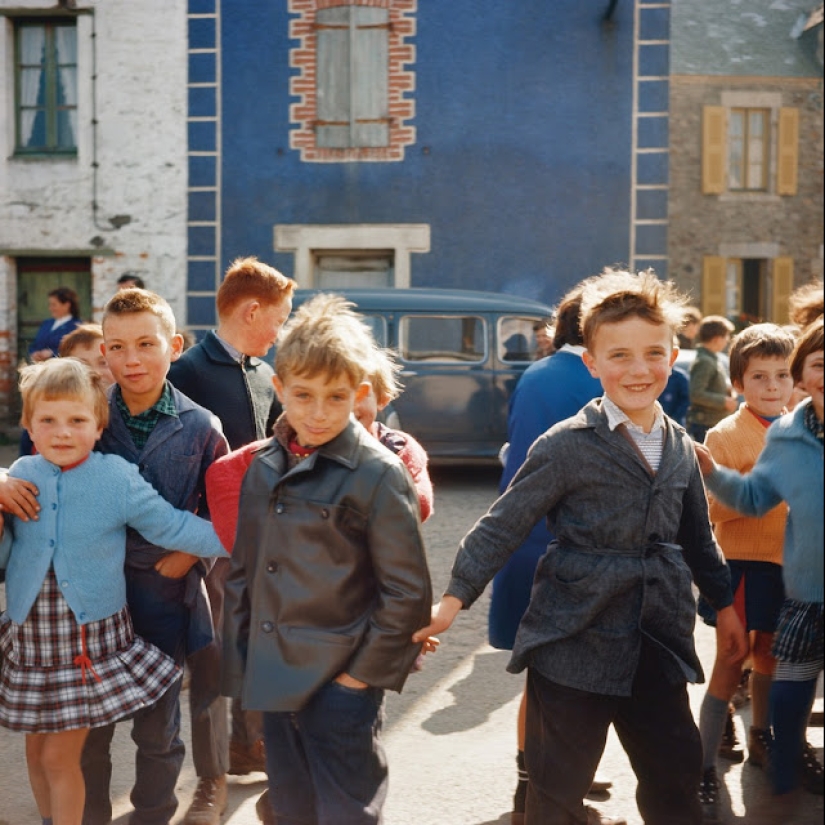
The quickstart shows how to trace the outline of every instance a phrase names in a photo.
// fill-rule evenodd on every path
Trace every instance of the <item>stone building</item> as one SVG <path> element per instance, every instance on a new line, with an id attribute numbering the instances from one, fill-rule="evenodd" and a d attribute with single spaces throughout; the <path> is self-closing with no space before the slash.
<path id="1" fill-rule="evenodd" d="M 149 287 L 166 296 L 180 318 L 185 316 L 187 248 L 187 12 L 185 0 L 0 0 L 0 189 L 0 421 L 14 420 L 16 368 L 39 324 L 46 316 L 46 294 L 57 286 L 69 286 L 79 293 L 82 317 L 96 318 L 125 270 L 139 273 Z"/>
<path id="2" fill-rule="evenodd" d="M 669 274 L 706 314 L 722 314 L 741 324 L 761 319 L 787 323 L 787 294 L 795 287 L 823 274 L 823 131 L 822 8 L 812 11 L 812 0 L 675 0 L 672 4 L 670 102 Z"/>

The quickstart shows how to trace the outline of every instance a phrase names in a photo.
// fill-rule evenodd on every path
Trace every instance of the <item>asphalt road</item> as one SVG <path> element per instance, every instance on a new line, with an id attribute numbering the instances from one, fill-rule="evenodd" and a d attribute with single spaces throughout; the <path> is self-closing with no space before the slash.
<path id="1" fill-rule="evenodd" d="M 471 610 L 462 614 L 442 640 L 440 652 L 427 658 L 425 670 L 411 676 L 403 694 L 388 697 L 385 736 L 391 774 L 390 791 L 385 811 L 385 825 L 507 825 L 515 782 L 515 722 L 523 678 L 505 673 L 508 655 L 486 645 L 487 594 Z M 433 470 L 436 494 L 435 512 L 425 528 L 433 581 L 437 594 L 445 587 L 458 542 L 495 497 L 498 472 L 487 468 Z M 723 823 L 757 825 L 819 825 L 823 820 L 822 797 L 802 794 L 793 813 L 770 814 L 766 779 L 760 771 L 747 765 L 723 765 L 723 805 L 728 809 Z M 27 780 L 22 737 L 0 729 L 0 825 L 40 825 Z M 593 802 L 607 813 L 624 816 L 630 825 L 643 825 L 635 803 L 635 778 L 615 736 L 611 733 L 600 769 L 615 782 L 611 793 Z M 127 723 L 118 727 L 114 748 L 116 763 L 113 784 L 116 825 L 127 825 L 134 754 Z M 230 778 L 230 804 L 222 821 L 227 825 L 257 825 L 253 804 L 266 785 L 264 774 Z M 179 783 L 180 809 L 173 823 L 180 823 L 197 782 L 188 756 Z M 699 624 L 696 634 L 698 648 L 708 673 L 714 656 L 713 632 Z M 811 727 L 808 736 L 822 757 L 823 728 Z M 743 740 L 750 720 L 747 705 L 737 719 L 738 734 Z M 689 689 L 695 713 L 704 693 L 703 685 Z M 188 745 L 188 708 L 184 707 L 184 738 Z"/>

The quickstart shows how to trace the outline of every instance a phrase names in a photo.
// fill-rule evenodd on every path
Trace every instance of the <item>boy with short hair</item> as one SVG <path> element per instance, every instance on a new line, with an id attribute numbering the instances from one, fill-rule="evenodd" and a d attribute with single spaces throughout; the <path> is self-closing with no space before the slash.
<path id="1" fill-rule="evenodd" d="M 116 292 L 104 309 L 102 324 L 104 340 L 102 350 L 117 383 L 109 393 L 110 421 L 98 445 L 102 452 L 114 453 L 139 466 L 141 474 L 175 508 L 205 513 L 205 472 L 212 462 L 229 451 L 217 419 L 166 382 L 170 363 L 180 355 L 182 344 L 171 308 L 161 296 L 138 288 Z M 212 624 L 202 580 L 209 568 L 195 557 L 156 546 L 131 529 L 127 535 L 127 599 L 136 632 L 182 664 L 187 654 L 204 647 L 212 639 Z M 129 825 L 169 825 L 177 807 L 175 791 L 185 752 L 180 736 L 180 681 L 153 706 L 135 715 L 132 736 L 137 746 L 135 783 L 131 796 L 134 809 Z M 87 740 L 82 761 L 87 790 L 84 825 L 98 825 L 111 821 L 109 786 L 111 774 L 110 746 L 114 727 L 94 729 Z"/>
<path id="2" fill-rule="evenodd" d="M 84 363 L 95 371 L 101 378 L 106 389 L 114 383 L 114 378 L 101 349 L 104 339 L 101 325 L 94 323 L 87 323 L 80 325 L 61 340 L 58 351 L 59 357 L 73 357 Z"/>
<path id="3" fill-rule="evenodd" d="M 379 823 L 387 786 L 386 761 L 379 737 L 385 689 L 400 691 L 421 648 L 412 642 L 412 632 L 429 616 L 431 588 L 420 525 L 420 509 L 413 483 L 401 460 L 377 442 L 352 416 L 356 401 L 366 393 L 365 377 L 373 344 L 367 328 L 350 313 L 341 312 L 342 299 L 321 294 L 301 307 L 285 330 L 277 351 L 275 387 L 284 408 L 269 445 L 257 452 L 243 480 L 237 533 L 225 593 L 223 684 L 225 694 L 240 698 L 245 709 L 263 710 L 265 743 L 272 807 L 279 823 Z"/>
<path id="4" fill-rule="evenodd" d="M 726 348 L 735 328 L 729 320 L 721 316 L 706 316 L 700 323 L 697 338 L 696 356 L 690 368 L 690 403 L 686 418 L 688 431 L 695 441 L 702 443 L 708 430 L 738 408 L 739 402 L 735 392 L 731 388 L 727 374 L 718 356 Z"/>
<path id="5" fill-rule="evenodd" d="M 710 516 L 717 539 L 725 554 L 730 570 L 737 614 L 750 637 L 753 670 L 751 679 L 752 723 L 748 738 L 749 762 L 760 767 L 766 765 L 769 742 L 768 703 L 775 661 L 771 653 L 771 645 L 784 595 L 781 563 L 787 507 L 782 503 L 760 518 L 746 517 L 711 497 Z M 748 327 L 736 336 L 730 351 L 731 384 L 746 400 L 739 409 L 708 431 L 705 443 L 717 463 L 746 474 L 753 468 L 764 446 L 768 426 L 785 412 L 793 390 L 789 361 L 795 341 L 790 333 L 775 324 L 759 324 Z M 725 729 L 729 704 L 740 680 L 741 667 L 718 656 L 700 711 L 699 724 L 704 753 L 703 774 L 700 795 L 706 823 L 717 822 L 719 814 L 716 758 Z M 742 752 L 734 750 L 725 757 L 741 762 Z"/>
<path id="6" fill-rule="evenodd" d="M 598 765 L 610 723 L 614 725 L 638 778 L 637 801 L 644 821 L 674 825 L 699 825 L 702 815 L 696 792 L 700 779 L 701 745 L 688 702 L 686 681 L 701 681 L 703 672 L 694 647 L 695 604 L 692 579 L 718 612 L 719 647 L 737 657 L 744 655 L 745 638 L 733 608 L 728 571 L 710 528 L 703 485 L 692 442 L 681 428 L 665 416 L 657 402 L 676 355 L 671 342 L 681 317 L 679 297 L 651 271 L 637 275 L 611 271 L 585 285 L 582 301 L 583 358 L 592 376 L 601 379 L 604 395 L 538 438 L 510 486 L 462 541 L 449 586 L 431 624 L 413 635 L 419 641 L 450 626 L 460 609 L 469 607 L 539 519 L 545 516 L 556 538 L 540 560 L 530 602 L 517 634 L 509 671 L 528 670 L 526 765 L 530 777 L 526 809 L 526 825 L 620 823 L 582 805 Z"/>

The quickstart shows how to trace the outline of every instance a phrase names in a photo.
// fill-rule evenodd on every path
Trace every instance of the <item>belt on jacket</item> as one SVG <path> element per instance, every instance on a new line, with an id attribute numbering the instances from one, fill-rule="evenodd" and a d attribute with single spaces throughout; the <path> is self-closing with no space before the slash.
<path id="1" fill-rule="evenodd" d="M 627 548 L 606 548 L 556 543 L 559 548 L 592 555 L 621 556 L 636 558 L 647 558 L 669 552 L 682 552 L 681 546 L 674 543 L 655 541 L 637 547 Z"/>

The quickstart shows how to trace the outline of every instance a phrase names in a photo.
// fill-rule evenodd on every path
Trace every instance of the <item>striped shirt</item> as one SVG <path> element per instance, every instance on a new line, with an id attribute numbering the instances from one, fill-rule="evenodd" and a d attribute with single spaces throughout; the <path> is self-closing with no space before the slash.
<path id="1" fill-rule="evenodd" d="M 655 402 L 655 413 L 654 422 L 650 432 L 646 433 L 643 428 L 633 423 L 630 419 L 608 396 L 604 395 L 602 401 L 607 416 L 609 429 L 613 431 L 619 426 L 623 424 L 654 473 L 658 470 L 664 449 L 665 427 L 664 413 L 659 403 Z"/>

